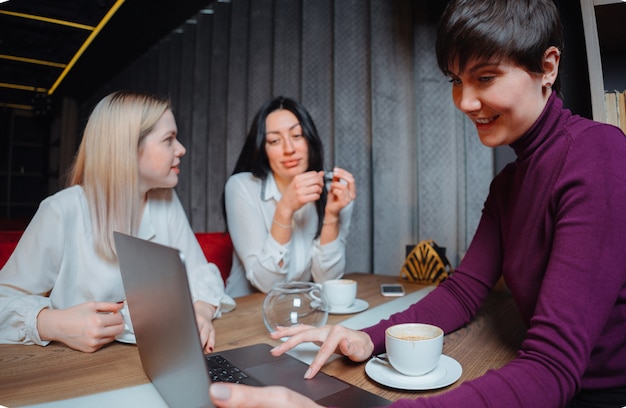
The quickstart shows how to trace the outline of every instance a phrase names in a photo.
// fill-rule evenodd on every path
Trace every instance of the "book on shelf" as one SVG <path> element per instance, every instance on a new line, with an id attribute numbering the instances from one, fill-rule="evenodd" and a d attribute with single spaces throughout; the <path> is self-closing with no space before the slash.
<path id="1" fill-rule="evenodd" d="M 619 126 L 626 135 L 626 91 L 617 94 L 617 115 L 619 118 Z"/>
<path id="2" fill-rule="evenodd" d="M 605 94 L 606 122 L 621 128 L 621 130 L 626 134 L 626 91 L 606 91 Z"/>
<path id="3" fill-rule="evenodd" d="M 619 126 L 618 112 L 617 105 L 617 92 L 605 91 L 605 100 L 606 118 L 608 123 L 612 125 Z"/>

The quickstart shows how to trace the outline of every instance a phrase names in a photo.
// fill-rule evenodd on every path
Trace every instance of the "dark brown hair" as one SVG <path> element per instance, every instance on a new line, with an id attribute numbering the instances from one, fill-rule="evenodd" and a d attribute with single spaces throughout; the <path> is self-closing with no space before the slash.
<path id="1" fill-rule="evenodd" d="M 448 75 L 452 65 L 458 62 L 459 67 L 462 71 L 470 59 L 490 60 L 508 59 L 533 73 L 543 73 L 543 55 L 551 45 L 563 51 L 563 30 L 557 7 L 552 0 L 450 0 L 440 20 L 437 32 L 436 53 L 439 67 L 444 74 Z M 558 77 L 552 87 L 556 92 L 560 92 L 560 81 Z"/>

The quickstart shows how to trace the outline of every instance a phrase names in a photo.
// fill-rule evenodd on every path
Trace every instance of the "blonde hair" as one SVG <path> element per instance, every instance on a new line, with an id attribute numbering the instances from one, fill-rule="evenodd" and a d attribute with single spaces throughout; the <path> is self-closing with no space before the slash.
<path id="1" fill-rule="evenodd" d="M 115 262 L 117 258 L 113 237 L 113 230 L 136 236 L 140 221 L 141 200 L 138 184 L 138 148 L 144 137 L 152 131 L 156 123 L 170 107 L 169 101 L 146 94 L 128 91 L 119 91 L 106 96 L 96 105 L 87 122 L 81 143 L 73 164 L 68 185 L 82 185 L 91 214 L 95 251 L 105 259 Z"/>

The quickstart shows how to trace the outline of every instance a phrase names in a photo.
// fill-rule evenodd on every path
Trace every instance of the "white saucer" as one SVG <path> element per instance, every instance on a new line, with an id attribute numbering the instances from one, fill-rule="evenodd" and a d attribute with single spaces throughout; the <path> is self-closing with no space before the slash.
<path id="1" fill-rule="evenodd" d="M 136 344 L 136 339 L 134 333 L 131 332 L 126 330 L 125 332 L 120 335 L 116 337 L 116 341 L 124 343 L 132 344 Z"/>
<path id="2" fill-rule="evenodd" d="M 408 390 L 428 390 L 440 388 L 447 386 L 457 381 L 460 377 L 462 373 L 462 367 L 457 361 L 450 357 L 442 354 L 438 365 L 433 371 L 421 376 L 407 376 L 402 374 L 397 371 L 389 364 L 374 358 L 371 359 L 366 365 L 365 370 L 368 376 L 377 382 L 383 385 L 394 388 Z"/>
<path id="3" fill-rule="evenodd" d="M 330 308 L 329 311 L 330 314 L 351 314 L 360 312 L 365 310 L 369 307 L 369 303 L 367 301 L 360 299 L 355 299 L 351 306 L 340 308 Z"/>

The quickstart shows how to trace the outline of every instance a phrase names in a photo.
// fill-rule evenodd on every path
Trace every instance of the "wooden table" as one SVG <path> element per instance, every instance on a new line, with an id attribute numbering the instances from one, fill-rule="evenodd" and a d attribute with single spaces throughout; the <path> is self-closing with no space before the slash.
<path id="1" fill-rule="evenodd" d="M 149 381 L 142 369 L 136 346 L 115 342 L 92 354 L 72 350 L 62 344 L 54 343 L 46 347 L 15 345 L 0 345 L 0 405 L 14 407 L 71 398 L 143 384 Z M 344 358 L 338 358 L 328 363 L 322 371 L 392 400 L 444 392 L 457 386 L 463 381 L 478 377 L 490 369 L 501 367 L 514 357 L 524 334 L 524 329 L 510 294 L 504 290 L 496 290 L 490 296 L 478 315 L 469 325 L 446 336 L 444 340 L 444 353 L 459 361 L 464 369 L 459 381 L 449 387 L 432 391 L 405 392 L 382 386 L 370 379 L 365 373 L 363 364 L 354 363 Z M 237 309 L 214 321 L 218 335 L 216 351 L 263 342 L 273 344 L 278 343 L 270 339 L 262 319 L 261 308 L 264 294 L 255 294 L 237 299 Z M 358 281 L 358 298 L 368 301 L 371 308 L 393 299 L 380 296 L 379 284 L 397 282 L 397 277 L 353 273 L 346 276 Z M 329 323 L 338 323 L 351 315 L 329 315 Z M 406 292 L 414 292 L 425 287 L 417 284 L 404 284 Z"/>

